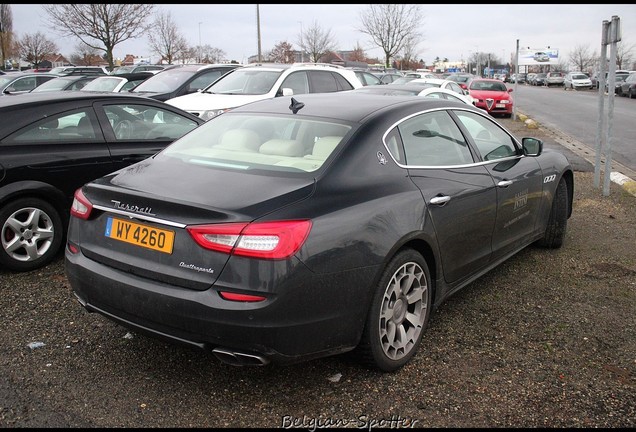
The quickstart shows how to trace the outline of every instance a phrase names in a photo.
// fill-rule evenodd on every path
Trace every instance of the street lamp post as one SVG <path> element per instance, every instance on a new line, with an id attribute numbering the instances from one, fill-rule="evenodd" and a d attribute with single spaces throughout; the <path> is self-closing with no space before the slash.
<path id="1" fill-rule="evenodd" d="M 301 28 L 300 35 L 300 43 L 301 59 L 301 63 L 304 62 L 304 52 L 303 48 L 304 44 L 303 37 L 303 25 L 302 21 L 298 21 L 299 24 L 300 22 L 300 30 Z"/>
<path id="2" fill-rule="evenodd" d="M 198 23 L 199 31 L 199 39 L 198 52 L 198 56 L 199 58 L 198 63 L 200 63 L 202 62 L 201 55 L 201 26 L 202 22 L 200 22 Z"/>

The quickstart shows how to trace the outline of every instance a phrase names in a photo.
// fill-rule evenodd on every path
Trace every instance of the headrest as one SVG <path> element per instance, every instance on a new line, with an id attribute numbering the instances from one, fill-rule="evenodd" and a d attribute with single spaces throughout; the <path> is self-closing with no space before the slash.
<path id="1" fill-rule="evenodd" d="M 260 139 L 258 134 L 254 131 L 246 129 L 230 129 L 221 136 L 220 144 L 216 147 L 237 151 L 250 151 L 257 152 L 260 144 Z"/>
<path id="2" fill-rule="evenodd" d="M 277 139 L 273 139 L 267 141 L 259 147 L 259 152 L 262 154 L 295 157 L 301 157 L 304 153 L 304 149 L 302 145 L 299 141 L 293 140 Z"/>
<path id="3" fill-rule="evenodd" d="M 318 139 L 315 143 L 313 147 L 312 156 L 323 159 L 326 159 L 333 151 L 342 139 L 344 137 L 338 136 L 325 136 Z"/>

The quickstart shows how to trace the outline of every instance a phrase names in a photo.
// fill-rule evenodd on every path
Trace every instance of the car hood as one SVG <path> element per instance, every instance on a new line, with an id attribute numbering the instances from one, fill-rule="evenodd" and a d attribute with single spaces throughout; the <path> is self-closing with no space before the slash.
<path id="1" fill-rule="evenodd" d="M 501 99 L 511 99 L 509 92 L 501 91 L 479 90 L 470 90 L 470 94 L 473 98 L 482 99 L 492 98 Z"/>
<path id="2" fill-rule="evenodd" d="M 291 203 L 307 198 L 314 190 L 314 179 L 310 177 L 285 177 L 269 175 L 262 172 L 234 171 L 205 166 L 187 165 L 178 160 L 166 157 L 148 159 L 91 182 L 91 194 L 104 206 L 109 206 L 113 199 L 141 208 L 152 207 L 160 218 L 188 224 L 255 220 Z M 165 174 L 179 172 L 178 176 Z"/>
<path id="3" fill-rule="evenodd" d="M 187 111 L 200 111 L 233 108 L 244 105 L 248 103 L 270 98 L 269 94 L 261 95 L 214 94 L 208 93 L 198 92 L 170 99 L 167 101 L 167 103 Z"/>

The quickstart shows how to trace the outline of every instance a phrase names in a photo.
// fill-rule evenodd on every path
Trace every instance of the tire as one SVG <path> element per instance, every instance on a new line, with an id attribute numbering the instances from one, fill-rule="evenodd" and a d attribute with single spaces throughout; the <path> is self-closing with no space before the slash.
<path id="1" fill-rule="evenodd" d="M 5 205 L 0 211 L 0 235 L 1 239 L 0 260 L 0 266 L 13 271 L 22 272 L 31 271 L 46 265 L 54 259 L 60 250 L 63 241 L 64 233 L 62 220 L 57 210 L 50 204 L 38 198 L 20 198 Z"/>
<path id="2" fill-rule="evenodd" d="M 539 246 L 547 248 L 559 248 L 562 246 L 565 236 L 567 225 L 569 210 L 568 187 L 565 180 L 561 179 L 556 189 L 544 237 L 537 242 Z"/>
<path id="3" fill-rule="evenodd" d="M 632 89 L 629 89 L 629 98 L 632 99 L 636 97 L 636 91 L 632 91 Z"/>
<path id="4" fill-rule="evenodd" d="M 430 273 L 426 262 L 422 255 L 410 248 L 398 253 L 385 268 L 377 286 L 368 314 L 361 341 L 356 350 L 362 363 L 385 372 L 393 372 L 404 366 L 416 353 L 429 320 L 432 307 L 432 289 Z"/>

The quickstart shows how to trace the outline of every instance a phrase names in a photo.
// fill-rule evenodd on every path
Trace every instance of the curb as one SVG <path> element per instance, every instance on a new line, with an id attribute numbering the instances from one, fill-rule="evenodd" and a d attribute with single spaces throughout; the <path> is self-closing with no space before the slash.
<path id="1" fill-rule="evenodd" d="M 626 192 L 635 197 L 636 197 L 636 181 L 625 175 L 617 171 L 612 171 L 610 174 L 610 180 L 615 183 L 622 187 Z M 525 124 L 528 129 L 537 129 L 539 126 L 538 122 L 530 118 L 525 114 L 521 113 L 517 113 L 516 118 L 525 123 Z M 593 161 L 589 161 L 587 155 L 577 152 L 582 157 L 590 162 L 594 165 Z M 569 146 L 567 147 L 576 152 L 576 149 L 570 148 Z"/>

